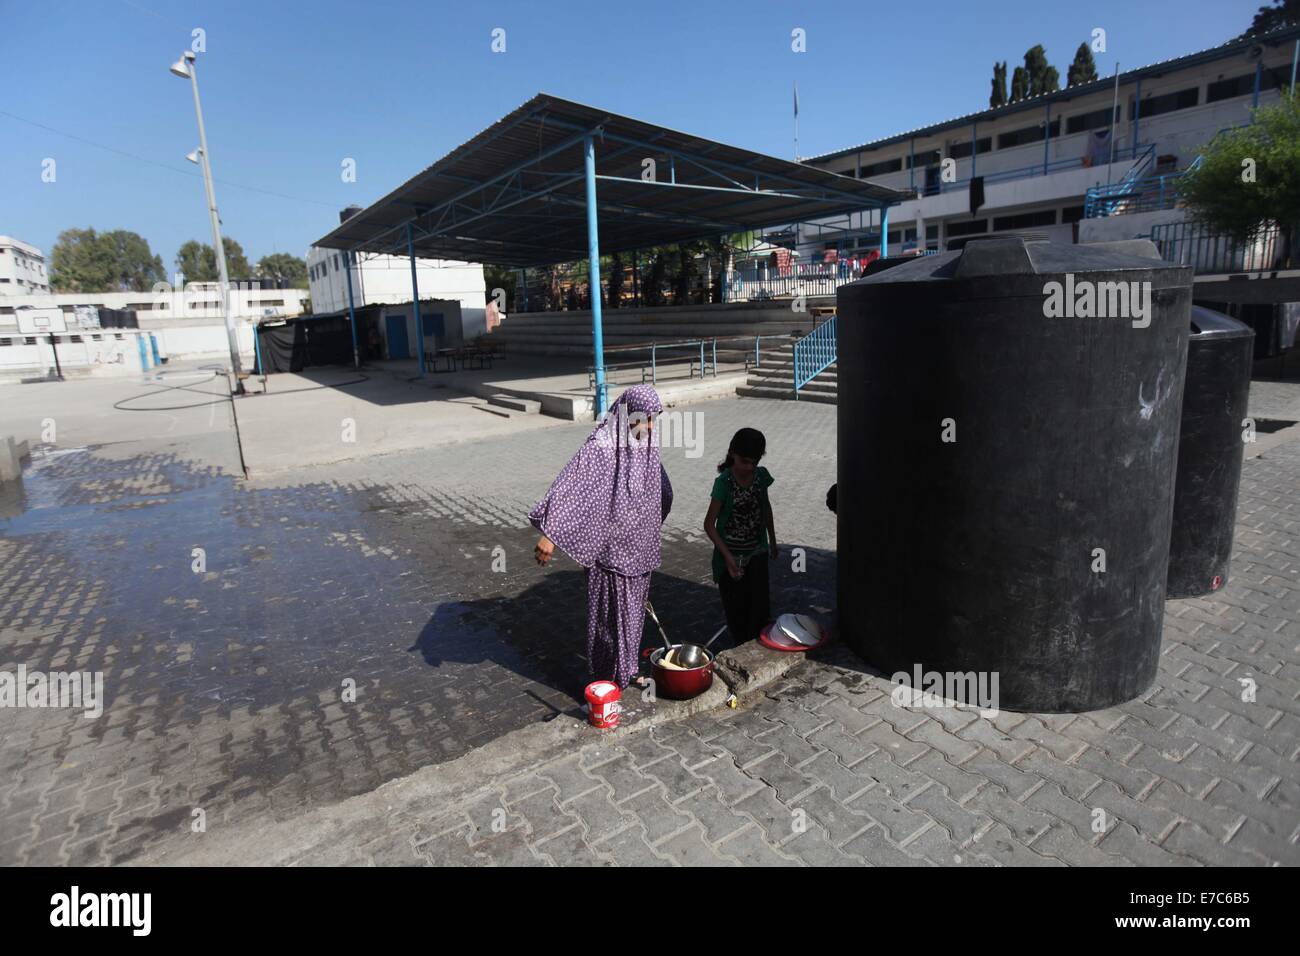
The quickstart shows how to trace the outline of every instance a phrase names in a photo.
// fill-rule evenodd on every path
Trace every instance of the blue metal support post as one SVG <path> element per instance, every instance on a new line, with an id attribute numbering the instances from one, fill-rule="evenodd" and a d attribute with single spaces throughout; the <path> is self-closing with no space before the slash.
<path id="1" fill-rule="evenodd" d="M 971 143 L 972 147 L 971 158 L 971 167 L 970 178 L 975 178 L 976 174 L 977 154 L 978 150 L 977 129 L 978 125 L 977 122 L 972 122 L 972 136 Z"/>
<path id="2" fill-rule="evenodd" d="M 360 363 L 352 278 L 351 271 L 353 252 L 344 251 L 346 277 L 348 296 L 348 308 L 354 358 L 354 368 L 360 369 Z"/>
<path id="3" fill-rule="evenodd" d="M 416 263 L 411 226 L 409 221 L 406 226 L 408 253 L 410 259 L 411 271 L 413 311 L 416 325 L 419 366 L 419 374 L 423 377 L 426 373 L 426 369 L 423 328 L 420 310 Z"/>
<path id="4" fill-rule="evenodd" d="M 593 334 L 595 389 L 595 412 L 597 417 L 603 415 L 608 408 L 603 353 L 603 337 L 601 300 L 595 156 L 593 137 L 587 136 L 584 143 L 587 221 L 589 246 Z"/>
<path id="5" fill-rule="evenodd" d="M 1135 160 L 1140 136 L 1141 94 L 1141 90 L 1142 82 L 1140 76 L 1136 82 L 1133 116 L 1133 141 L 1132 156 Z"/>
<path id="6" fill-rule="evenodd" d="M 880 209 L 880 258 L 888 258 L 888 207 L 883 205 Z"/>
<path id="7" fill-rule="evenodd" d="M 1046 176 L 1049 164 L 1050 133 L 1051 127 L 1051 104 L 1049 100 L 1045 105 L 1044 138 L 1044 152 L 1043 171 Z"/>

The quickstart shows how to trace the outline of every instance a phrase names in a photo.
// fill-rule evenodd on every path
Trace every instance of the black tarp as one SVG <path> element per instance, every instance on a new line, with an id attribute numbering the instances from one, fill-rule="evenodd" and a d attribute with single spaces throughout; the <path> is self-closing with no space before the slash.
<path id="1" fill-rule="evenodd" d="M 118 310 L 100 307 L 97 311 L 101 328 L 138 328 L 138 318 L 135 310 Z"/>
<path id="2" fill-rule="evenodd" d="M 352 339 L 349 320 L 345 317 L 330 317 L 287 322 L 282 325 L 262 326 L 257 329 L 258 343 L 255 375 L 281 372 L 298 372 L 307 367 L 327 365 L 351 365 L 353 361 Z"/>

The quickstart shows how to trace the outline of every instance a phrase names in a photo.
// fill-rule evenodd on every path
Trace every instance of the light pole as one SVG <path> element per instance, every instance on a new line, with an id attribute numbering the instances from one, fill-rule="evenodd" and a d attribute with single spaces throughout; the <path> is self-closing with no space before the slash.
<path id="1" fill-rule="evenodd" d="M 227 333 L 234 380 L 234 390 L 236 394 L 244 394 L 238 338 L 229 305 L 229 280 L 213 183 L 194 62 L 195 54 L 189 50 L 169 68 L 173 75 L 191 80 L 198 127 L 200 144 L 197 153 L 203 172 L 207 201 L 210 216 L 215 254 L 218 266 L 222 315 Z"/>

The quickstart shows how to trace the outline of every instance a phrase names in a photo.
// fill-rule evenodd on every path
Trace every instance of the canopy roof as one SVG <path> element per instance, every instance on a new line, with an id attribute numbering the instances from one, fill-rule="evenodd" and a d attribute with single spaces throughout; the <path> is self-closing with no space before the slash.
<path id="1" fill-rule="evenodd" d="M 586 210 L 585 139 L 594 138 L 600 252 L 613 253 L 880 208 L 909 199 L 907 193 L 809 166 L 718 143 L 545 94 L 539 94 L 384 197 L 345 221 L 314 244 L 325 248 L 471 261 L 512 266 L 531 266 L 579 260 L 589 256 Z"/>

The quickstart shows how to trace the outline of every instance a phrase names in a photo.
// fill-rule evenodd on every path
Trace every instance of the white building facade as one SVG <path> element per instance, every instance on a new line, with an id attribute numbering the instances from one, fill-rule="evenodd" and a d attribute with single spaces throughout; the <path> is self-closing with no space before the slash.
<path id="1" fill-rule="evenodd" d="M 1124 228 L 1098 238 L 1125 238 L 1145 234 L 1153 223 L 1183 218 L 1176 202 L 1176 179 L 1220 131 L 1250 123 L 1252 107 L 1275 103 L 1290 85 L 1300 27 L 1293 26 L 1119 74 L 1118 91 L 1114 76 L 927 126 L 803 161 L 835 172 L 911 192 L 916 197 L 888 210 L 888 255 L 956 249 L 972 238 L 994 235 L 1030 235 L 1058 242 L 1077 242 L 1089 188 L 1119 183 L 1132 170 L 1151 192 L 1152 211 L 1122 216 Z M 832 251 L 841 258 L 880 248 L 879 215 L 862 213 L 838 220 L 800 226 L 798 248 L 802 262 L 820 262 Z M 1156 197 L 1164 179 L 1168 180 L 1171 195 Z"/>
<path id="2" fill-rule="evenodd" d="M 36 247 L 11 237 L 0 235 L 0 297 L 23 296 L 48 294 L 51 290 L 47 265 L 43 253 Z"/>
<path id="3" fill-rule="evenodd" d="M 353 298 L 355 307 L 410 302 L 412 298 L 412 275 L 409 258 L 364 254 L 353 254 L 351 264 Z M 486 293 L 482 265 L 458 261 L 416 258 L 416 280 L 421 300 L 427 298 L 459 301 L 465 310 L 486 308 Z M 349 253 L 312 246 L 307 255 L 310 295 L 314 314 L 348 309 L 347 269 L 349 265 Z"/>

